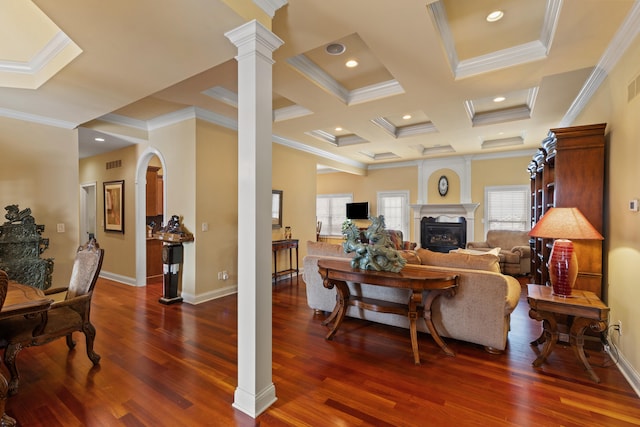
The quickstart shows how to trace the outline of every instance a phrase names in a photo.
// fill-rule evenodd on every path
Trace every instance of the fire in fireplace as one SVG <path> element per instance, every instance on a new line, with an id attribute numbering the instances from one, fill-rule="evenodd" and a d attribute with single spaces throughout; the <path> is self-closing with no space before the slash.
<path id="1" fill-rule="evenodd" d="M 453 249 L 464 248 L 466 245 L 466 230 L 467 232 L 466 218 L 462 217 L 455 218 L 445 217 L 423 217 L 421 220 L 421 247 L 430 250 L 440 252 L 448 252 Z"/>

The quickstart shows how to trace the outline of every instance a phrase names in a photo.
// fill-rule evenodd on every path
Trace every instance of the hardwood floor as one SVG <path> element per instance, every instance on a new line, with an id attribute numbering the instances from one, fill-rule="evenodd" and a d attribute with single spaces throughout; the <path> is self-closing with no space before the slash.
<path id="1" fill-rule="evenodd" d="M 158 303 L 162 285 L 135 288 L 100 279 L 95 291 L 92 318 L 97 329 L 95 349 L 103 357 L 99 366 L 93 368 L 86 355 L 83 335 L 76 334 L 77 348 L 69 353 L 64 340 L 23 350 L 17 359 L 22 378 L 19 393 L 8 400 L 7 413 L 16 418 L 21 426 L 321 426 L 621 426 L 640 425 L 640 400 L 608 357 L 599 351 L 589 351 L 590 359 L 602 381 L 599 385 L 591 382 L 569 347 L 559 346 L 542 368 L 533 368 L 531 364 L 536 355 L 528 343 L 540 334 L 540 324 L 530 319 L 525 294 L 513 315 L 508 350 L 503 355 L 489 355 L 479 346 L 444 338 L 458 356 L 448 358 L 426 333 L 419 336 L 422 365 L 414 366 L 407 330 L 347 318 L 333 341 L 325 341 L 326 328 L 320 325 L 323 316 L 313 314 L 306 304 L 305 285 L 281 281 L 273 289 L 273 377 L 278 401 L 255 420 L 231 407 L 237 380 L 236 353 L 236 296 L 230 296 L 195 306 L 184 304 L 166 306 Z"/>

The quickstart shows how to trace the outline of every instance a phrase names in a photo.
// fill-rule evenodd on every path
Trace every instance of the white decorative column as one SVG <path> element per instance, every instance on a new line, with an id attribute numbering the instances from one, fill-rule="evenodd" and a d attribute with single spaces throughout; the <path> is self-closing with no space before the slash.
<path id="1" fill-rule="evenodd" d="M 284 43 L 258 21 L 254 20 L 224 34 L 238 49 L 237 59 L 238 63 L 238 384 L 234 396 L 234 407 L 255 418 L 277 400 L 272 380 L 272 297 L 271 274 L 272 122 L 272 52 Z"/>

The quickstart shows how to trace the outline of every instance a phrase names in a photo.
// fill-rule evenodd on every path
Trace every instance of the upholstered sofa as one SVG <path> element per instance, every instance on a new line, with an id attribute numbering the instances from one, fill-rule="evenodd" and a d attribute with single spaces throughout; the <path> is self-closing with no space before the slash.
<path id="1" fill-rule="evenodd" d="M 505 230 L 491 230 L 487 232 L 486 242 L 467 242 L 466 249 L 477 251 L 491 251 L 499 247 L 500 266 L 502 273 L 512 275 L 529 275 L 531 267 L 531 250 L 529 242 L 530 238 L 527 231 Z"/>
<path id="2" fill-rule="evenodd" d="M 475 255 L 451 253 L 447 254 L 435 252 L 424 249 L 418 249 L 414 251 L 402 251 L 409 263 L 420 264 L 426 269 L 459 273 L 459 283 L 456 295 L 450 298 L 442 297 L 437 298 L 432 307 L 432 319 L 437 330 L 442 337 L 447 337 L 480 345 L 490 352 L 500 352 L 505 350 L 510 323 L 510 315 L 518 303 L 521 292 L 520 284 L 514 277 L 500 273 L 497 256 L 489 254 Z M 303 260 L 303 277 L 306 284 L 307 301 L 310 308 L 318 312 L 331 312 L 336 304 L 336 289 L 325 289 L 318 267 L 318 260 L 324 258 L 341 259 L 352 256 L 343 252 L 341 245 L 315 242 L 307 242 L 307 254 Z M 350 291 L 353 295 L 401 303 L 407 303 L 410 291 L 373 285 L 349 283 Z M 399 315 L 362 310 L 352 306 L 346 311 L 348 316 L 400 327 L 409 328 L 408 318 Z M 418 321 L 418 331 L 429 333 L 425 323 Z"/>

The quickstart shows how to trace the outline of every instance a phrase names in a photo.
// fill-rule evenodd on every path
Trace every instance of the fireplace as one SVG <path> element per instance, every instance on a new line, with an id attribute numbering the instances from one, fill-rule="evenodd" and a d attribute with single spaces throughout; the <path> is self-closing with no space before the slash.
<path id="1" fill-rule="evenodd" d="M 421 220 L 421 240 L 421 247 L 434 251 L 447 253 L 451 250 L 465 247 L 467 239 L 467 229 L 466 218 L 462 217 L 455 218 L 447 217 L 423 217 Z"/>

